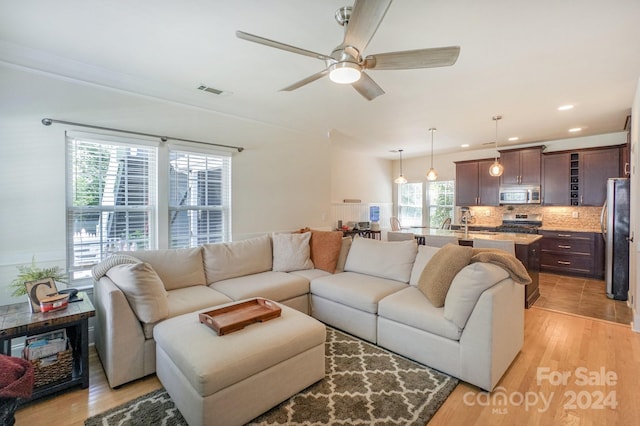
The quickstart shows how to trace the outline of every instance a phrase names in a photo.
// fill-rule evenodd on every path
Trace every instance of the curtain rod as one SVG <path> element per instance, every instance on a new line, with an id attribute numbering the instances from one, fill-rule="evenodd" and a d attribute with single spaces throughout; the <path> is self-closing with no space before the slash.
<path id="1" fill-rule="evenodd" d="M 241 153 L 244 149 L 244 147 L 240 147 L 194 140 L 180 138 L 153 134 L 106 127 L 91 125 L 48 118 L 43 118 L 41 121 L 43 125 L 48 126 L 54 123 L 58 123 L 83 127 L 102 130 L 112 131 L 142 136 L 158 138 L 163 142 L 167 142 L 169 139 L 179 141 L 215 146 L 234 149 Z"/>

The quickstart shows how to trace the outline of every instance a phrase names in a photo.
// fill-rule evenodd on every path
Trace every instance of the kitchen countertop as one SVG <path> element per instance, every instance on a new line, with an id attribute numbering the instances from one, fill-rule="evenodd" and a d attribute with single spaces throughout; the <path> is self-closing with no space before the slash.
<path id="1" fill-rule="evenodd" d="M 492 240 L 510 240 L 519 245 L 529 245 L 541 239 L 542 235 L 532 234 L 508 233 L 503 232 L 483 231 L 469 231 L 468 238 L 466 238 L 463 230 L 458 231 L 427 228 L 407 228 L 402 230 L 402 232 L 410 232 L 417 236 L 452 236 L 457 237 L 462 240 L 485 239 Z"/>
<path id="2" fill-rule="evenodd" d="M 548 231 L 573 232 L 582 232 L 603 233 L 600 227 L 594 228 L 595 227 L 577 229 L 574 227 L 551 226 L 550 226 L 542 226 L 539 230 Z"/>

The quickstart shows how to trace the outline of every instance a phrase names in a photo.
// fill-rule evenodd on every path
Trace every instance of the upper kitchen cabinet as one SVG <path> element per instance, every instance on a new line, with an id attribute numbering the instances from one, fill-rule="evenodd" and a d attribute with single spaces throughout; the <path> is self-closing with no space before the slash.
<path id="1" fill-rule="evenodd" d="M 539 146 L 530 148 L 500 151 L 500 161 L 504 168 L 504 171 L 501 177 L 500 184 L 505 185 L 541 185 L 541 157 L 544 146 Z"/>
<path id="2" fill-rule="evenodd" d="M 608 178 L 621 176 L 621 154 L 623 146 L 610 146 L 576 151 L 569 151 L 546 153 L 542 155 L 543 175 L 542 181 L 543 205 L 554 206 L 602 206 L 606 197 L 606 182 Z"/>
<path id="3" fill-rule="evenodd" d="M 579 178 L 579 201 L 577 205 L 572 198 L 572 205 L 591 206 L 602 206 L 606 198 L 606 183 L 608 178 L 616 177 L 620 177 L 620 146 L 614 147 L 581 151 L 578 158 Z"/>
<path id="4" fill-rule="evenodd" d="M 495 206 L 499 205 L 498 199 L 499 183 L 499 177 L 494 177 L 489 174 L 489 169 L 494 160 L 488 159 L 486 160 L 474 160 L 470 161 L 456 162 L 456 206 L 476 206 L 480 205 L 487 206 Z"/>
<path id="5" fill-rule="evenodd" d="M 543 154 L 542 159 L 542 204 L 550 206 L 566 206 L 570 204 L 571 197 L 570 196 L 570 168 L 571 154 L 568 152 L 559 152 L 553 153 Z"/>

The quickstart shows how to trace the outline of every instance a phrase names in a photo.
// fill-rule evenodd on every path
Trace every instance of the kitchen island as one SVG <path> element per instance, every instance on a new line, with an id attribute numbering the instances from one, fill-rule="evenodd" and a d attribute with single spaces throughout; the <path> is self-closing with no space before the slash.
<path id="1" fill-rule="evenodd" d="M 523 264 L 527 270 L 533 282 L 525 287 L 525 299 L 524 304 L 527 309 L 540 297 L 539 284 L 540 256 L 540 241 L 543 237 L 542 235 L 486 231 L 470 231 L 466 234 L 464 230 L 449 230 L 426 228 L 404 228 L 402 232 L 412 233 L 415 237 L 419 239 L 431 236 L 446 236 L 458 238 L 458 243 L 461 245 L 473 246 L 473 241 L 478 239 L 503 240 L 514 241 L 515 247 L 515 255 Z"/>

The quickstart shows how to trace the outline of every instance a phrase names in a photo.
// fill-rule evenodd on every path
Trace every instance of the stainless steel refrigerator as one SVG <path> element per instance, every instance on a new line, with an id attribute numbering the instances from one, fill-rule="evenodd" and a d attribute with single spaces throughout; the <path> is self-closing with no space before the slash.
<path id="1" fill-rule="evenodd" d="M 610 178 L 607 182 L 607 198 L 603 207 L 601 218 L 602 233 L 605 243 L 605 276 L 607 297 L 618 300 L 627 300 L 629 287 L 629 243 L 630 191 L 630 183 L 628 178 Z"/>

